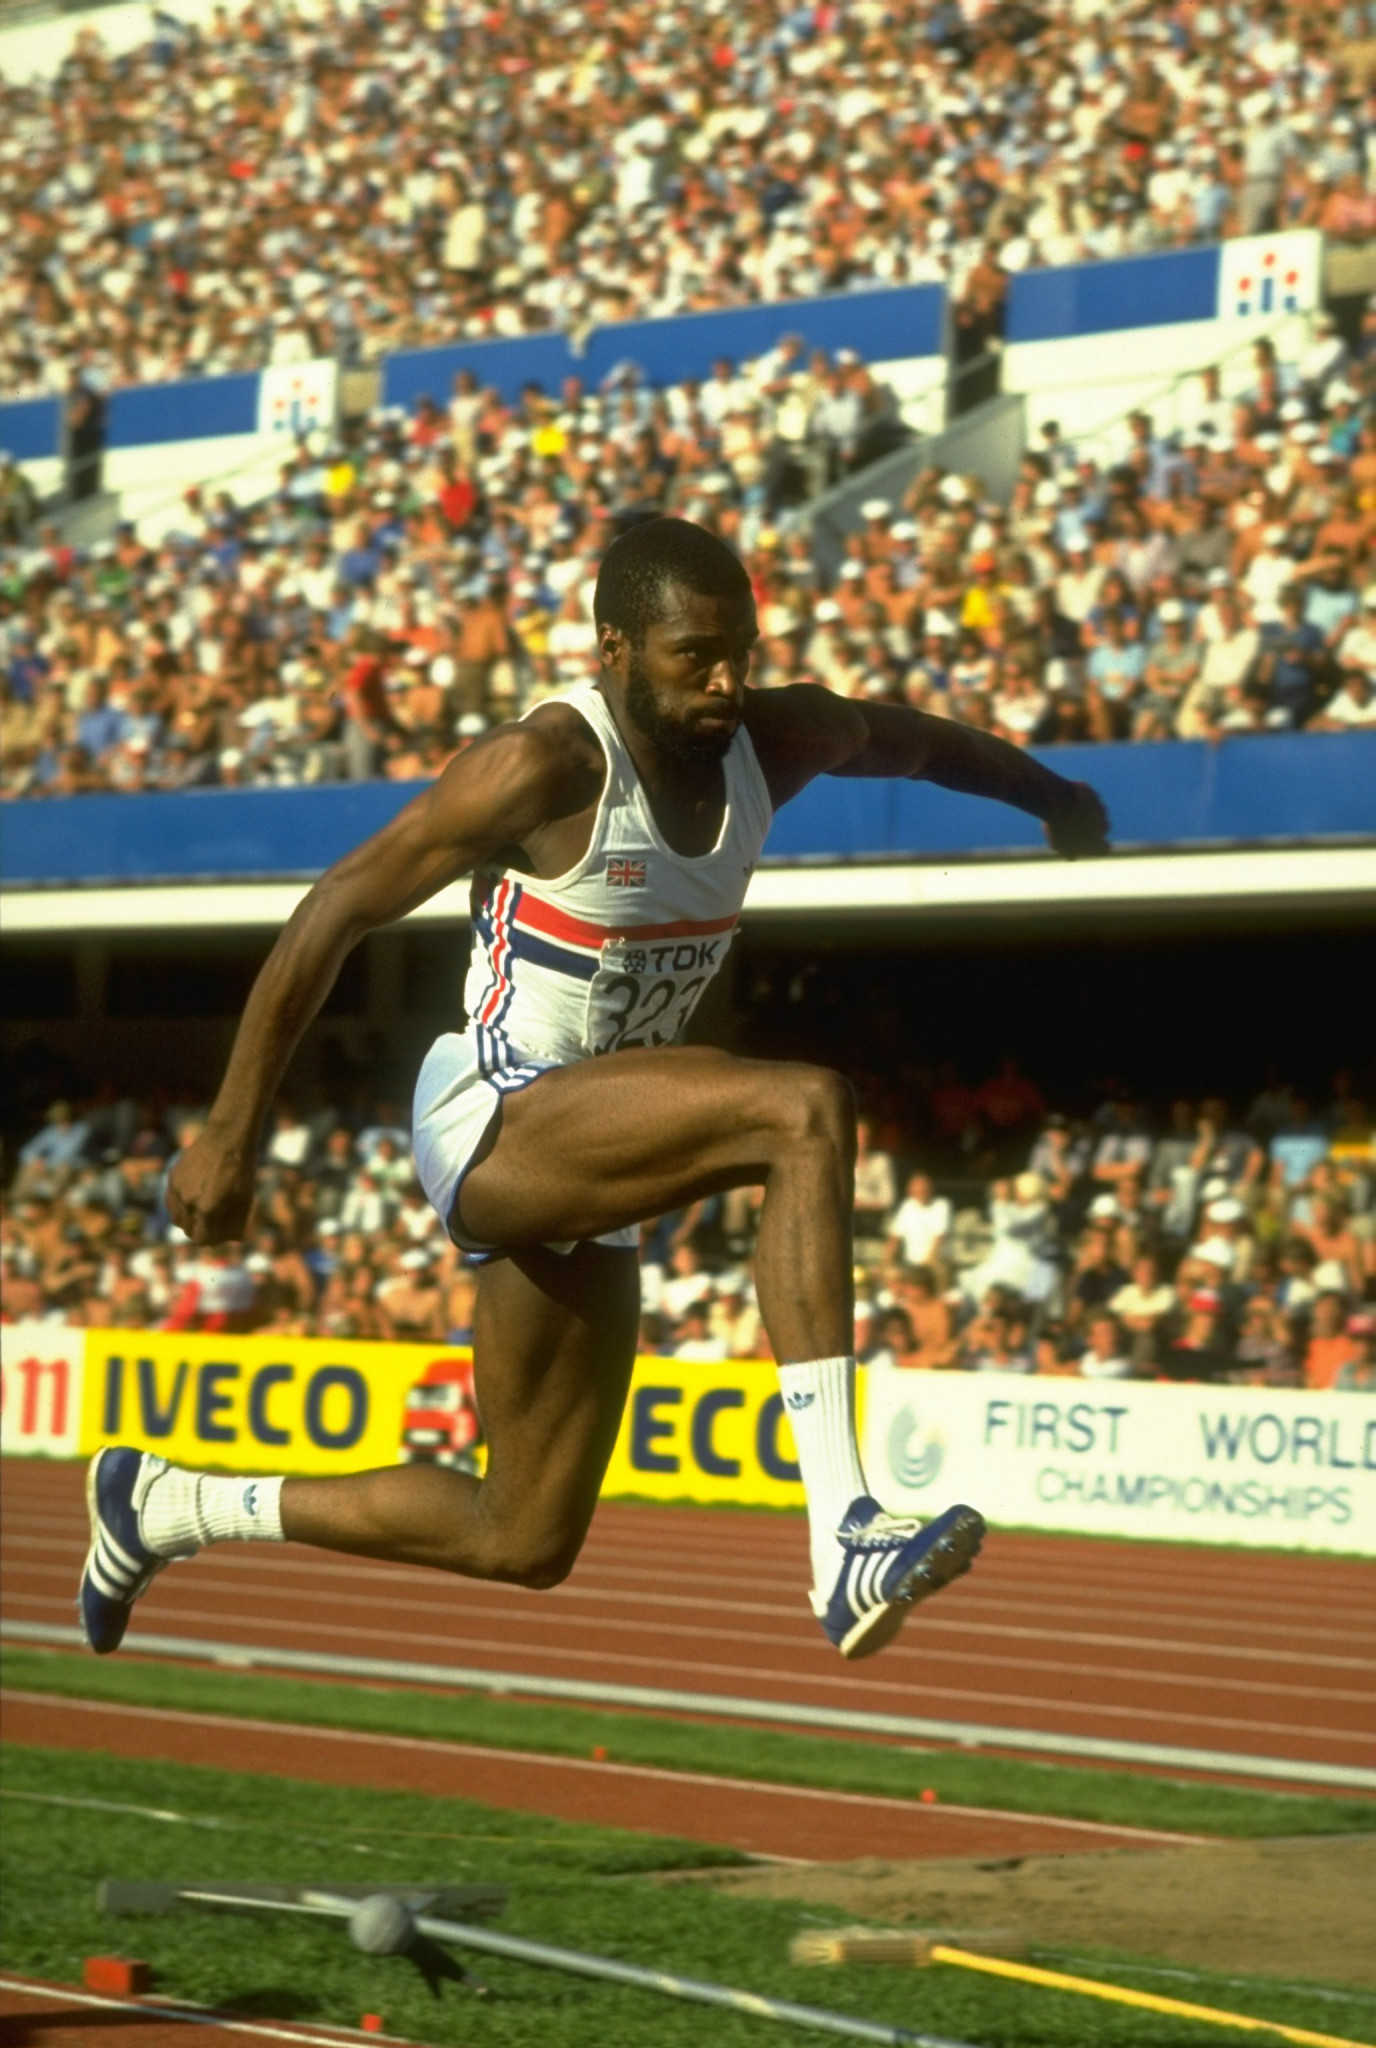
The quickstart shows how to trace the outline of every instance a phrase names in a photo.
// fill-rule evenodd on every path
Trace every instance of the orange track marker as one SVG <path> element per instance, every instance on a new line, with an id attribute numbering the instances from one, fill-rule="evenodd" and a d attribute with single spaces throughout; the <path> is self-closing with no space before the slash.
<path id="1" fill-rule="evenodd" d="M 89 1956 L 83 1961 L 83 1984 L 90 1990 L 118 1997 L 134 1996 L 147 1992 L 151 1986 L 152 1972 L 146 1961 L 107 1956 Z"/>

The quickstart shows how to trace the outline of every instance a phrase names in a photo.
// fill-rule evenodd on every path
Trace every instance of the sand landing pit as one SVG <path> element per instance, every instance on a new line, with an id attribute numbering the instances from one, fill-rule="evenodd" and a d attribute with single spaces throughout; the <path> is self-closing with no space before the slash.
<path id="1" fill-rule="evenodd" d="M 1056 1948 L 1107 1947 L 1187 1967 L 1376 1989 L 1376 1839 L 1376 1834 L 1219 1842 L 1197 1847 L 915 1862 L 860 1861 L 843 1864 L 720 1870 L 677 1877 L 743 1896 L 785 1898 L 835 1909 L 854 1923 L 1017 1929 L 1033 1944 Z"/>

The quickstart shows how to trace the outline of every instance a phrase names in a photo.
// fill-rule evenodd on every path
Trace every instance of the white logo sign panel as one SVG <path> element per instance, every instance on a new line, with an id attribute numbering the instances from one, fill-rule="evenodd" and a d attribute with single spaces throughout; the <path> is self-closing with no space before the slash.
<path id="1" fill-rule="evenodd" d="M 5 1455 L 36 1454 L 71 1457 L 79 1452 L 86 1331 L 26 1322 L 7 1326 L 0 1334 L 0 1448 Z"/>
<path id="2" fill-rule="evenodd" d="M 260 372 L 257 432 L 294 438 L 316 429 L 332 431 L 336 420 L 338 389 L 338 367 L 333 358 L 272 366 Z"/>
<path id="3" fill-rule="evenodd" d="M 1320 304 L 1322 237 L 1313 230 L 1299 230 L 1268 235 L 1237 238 L 1221 244 L 1217 312 L 1219 319 L 1259 317 L 1264 320 L 1315 309 Z"/>
<path id="4" fill-rule="evenodd" d="M 911 1406 L 906 1403 L 893 1418 L 887 1436 L 887 1455 L 888 1469 L 899 1484 L 913 1491 L 919 1491 L 933 1484 L 941 1472 L 944 1461 L 944 1445 L 936 1432 L 924 1434 Z"/>
<path id="5" fill-rule="evenodd" d="M 929 1515 L 950 1499 L 969 1499 L 997 1523 L 1050 1530 L 1376 1554 L 1376 1405 L 1364 1394 L 1034 1378 L 1005 1374 L 926 1373 L 878 1365 L 868 1368 L 864 1414 L 865 1468 L 884 1477 L 884 1506 Z"/>

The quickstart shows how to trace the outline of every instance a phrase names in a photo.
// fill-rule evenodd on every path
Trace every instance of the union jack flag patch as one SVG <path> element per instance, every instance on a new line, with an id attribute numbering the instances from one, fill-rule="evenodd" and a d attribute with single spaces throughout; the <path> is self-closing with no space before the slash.
<path id="1" fill-rule="evenodd" d="M 609 858 L 607 863 L 606 878 L 608 885 L 630 888 L 645 888 L 647 878 L 647 865 L 644 859 Z"/>

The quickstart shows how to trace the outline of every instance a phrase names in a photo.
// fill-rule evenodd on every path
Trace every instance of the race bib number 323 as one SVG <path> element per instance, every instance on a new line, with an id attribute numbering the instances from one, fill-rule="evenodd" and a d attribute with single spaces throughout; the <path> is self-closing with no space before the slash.
<path id="1" fill-rule="evenodd" d="M 586 1037 L 592 1052 L 598 1055 L 634 1047 L 657 1048 L 676 1042 L 692 1014 L 703 989 L 716 972 L 731 942 L 731 931 L 706 937 L 636 942 L 609 940 L 602 945 L 600 966 L 589 985 Z"/>

